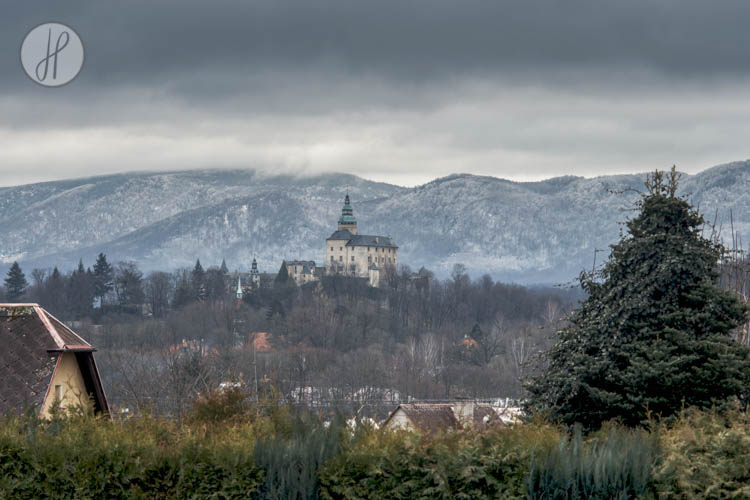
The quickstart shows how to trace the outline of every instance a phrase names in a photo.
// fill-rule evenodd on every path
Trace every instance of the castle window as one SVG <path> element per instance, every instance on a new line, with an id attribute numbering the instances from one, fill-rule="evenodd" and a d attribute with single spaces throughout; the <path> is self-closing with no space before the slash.
<path id="1" fill-rule="evenodd" d="M 339 261 L 342 262 L 343 260 L 343 256 L 339 256 Z"/>
<path id="2" fill-rule="evenodd" d="M 351 256 L 351 261 L 354 262 L 355 258 L 354 256 Z"/>
<path id="3" fill-rule="evenodd" d="M 343 249 L 343 247 L 340 247 L 339 250 L 342 251 Z"/>
<path id="4" fill-rule="evenodd" d="M 330 250 L 333 251 L 334 251 L 334 247 L 330 247 Z"/>
<path id="5" fill-rule="evenodd" d="M 331 262 L 334 262 L 334 257 L 333 254 L 330 258 Z"/>

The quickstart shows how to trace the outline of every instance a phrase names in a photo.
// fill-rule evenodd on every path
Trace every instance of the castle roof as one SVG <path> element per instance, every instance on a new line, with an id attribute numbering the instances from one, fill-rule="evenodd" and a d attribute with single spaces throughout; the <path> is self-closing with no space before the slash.
<path id="1" fill-rule="evenodd" d="M 346 229 L 342 229 L 334 232 L 326 241 L 339 240 L 347 240 L 346 246 L 366 246 L 373 247 L 398 248 L 398 246 L 394 244 L 392 238 L 388 236 L 366 235 L 354 235 Z"/>
<path id="2" fill-rule="evenodd" d="M 347 229 L 342 229 L 334 232 L 327 240 L 350 240 L 354 235 Z"/>
<path id="3" fill-rule="evenodd" d="M 391 237 L 370 235 L 353 235 L 346 245 L 349 246 L 369 246 L 393 248 L 398 248 L 398 246 L 394 244 Z"/>

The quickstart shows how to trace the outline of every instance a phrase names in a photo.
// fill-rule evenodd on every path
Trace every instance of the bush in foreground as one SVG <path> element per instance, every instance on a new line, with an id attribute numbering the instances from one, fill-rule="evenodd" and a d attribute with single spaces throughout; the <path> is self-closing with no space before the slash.
<path id="1" fill-rule="evenodd" d="M 586 437 L 540 422 L 479 432 L 462 431 L 430 436 L 380 430 L 360 425 L 352 432 L 340 423 L 325 424 L 313 415 L 296 416 L 283 407 L 245 419 L 232 417 L 223 422 L 208 424 L 192 418 L 182 424 L 144 416 L 123 421 L 98 419 L 83 414 L 59 417 L 47 422 L 34 418 L 0 420 L 0 498 L 319 498 L 332 499 L 359 498 L 559 498 L 750 498 L 750 417 L 736 410 L 722 415 L 692 410 L 680 416 L 669 428 L 653 423 L 651 432 L 610 424 Z M 211 422 L 216 414 L 208 412 Z"/>

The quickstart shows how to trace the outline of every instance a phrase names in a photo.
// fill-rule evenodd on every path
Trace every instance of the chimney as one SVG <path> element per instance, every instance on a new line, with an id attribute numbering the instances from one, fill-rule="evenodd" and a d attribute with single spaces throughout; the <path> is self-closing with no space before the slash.
<path id="1" fill-rule="evenodd" d="M 464 399 L 456 401 L 453 410 L 455 415 L 460 424 L 464 426 L 472 426 L 473 424 L 474 407 L 475 405 L 474 401 L 469 399 Z"/>

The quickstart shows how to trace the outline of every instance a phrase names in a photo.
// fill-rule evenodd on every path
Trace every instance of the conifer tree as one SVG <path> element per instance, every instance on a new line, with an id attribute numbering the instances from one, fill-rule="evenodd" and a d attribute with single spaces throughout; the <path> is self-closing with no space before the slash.
<path id="1" fill-rule="evenodd" d="M 195 266 L 191 274 L 191 285 L 193 289 L 193 293 L 195 298 L 199 300 L 205 299 L 206 292 L 205 291 L 205 272 L 201 264 L 199 259 L 197 258 Z"/>
<path id="2" fill-rule="evenodd" d="M 118 301 L 121 306 L 128 306 L 134 309 L 134 310 L 145 302 L 145 294 L 143 290 L 143 275 L 135 262 L 120 262 L 117 267 L 115 279 L 116 289 L 118 297 Z"/>
<path id="3" fill-rule="evenodd" d="M 77 270 L 72 273 L 68 282 L 68 291 L 67 296 L 69 303 L 70 313 L 76 318 L 81 318 L 90 314 L 95 291 L 94 286 L 93 277 L 90 271 L 87 273 L 83 265 L 82 260 L 80 260 Z"/>
<path id="4" fill-rule="evenodd" d="M 94 296 L 100 299 L 100 303 L 103 304 L 105 298 L 109 292 L 113 290 L 114 284 L 114 270 L 112 265 L 108 262 L 105 254 L 101 253 L 100 252 L 94 265 Z"/>
<path id="5" fill-rule="evenodd" d="M 227 292 L 228 276 L 219 269 L 220 268 L 212 267 L 205 272 L 204 282 L 205 298 L 214 300 L 223 298 Z"/>
<path id="6" fill-rule="evenodd" d="M 188 269 L 184 269 L 177 273 L 177 280 L 172 304 L 173 308 L 178 309 L 190 303 L 195 299 Z"/>
<path id="7" fill-rule="evenodd" d="M 285 285 L 290 284 L 291 278 L 288 272 L 287 266 L 285 261 L 283 261 L 279 271 L 275 279 L 275 285 Z"/>
<path id="8" fill-rule="evenodd" d="M 57 316 L 61 318 L 66 317 L 67 302 L 68 298 L 65 292 L 66 282 L 56 266 L 44 284 L 43 292 L 40 297 L 40 301 L 44 307 Z"/>
<path id="9" fill-rule="evenodd" d="M 8 302 L 17 302 L 25 293 L 28 283 L 21 268 L 17 262 L 13 262 L 12 266 L 8 272 L 4 282 L 5 283 L 6 295 Z"/>
<path id="10" fill-rule="evenodd" d="M 638 203 L 640 213 L 627 223 L 628 235 L 612 247 L 611 256 L 600 271 L 580 276 L 582 287 L 589 295 L 570 319 L 570 325 L 558 333 L 558 343 L 545 355 L 549 368 L 527 385 L 530 395 L 526 409 L 545 414 L 551 419 L 567 424 L 580 423 L 588 430 L 598 428 L 605 420 L 618 419 L 629 425 L 639 425 L 647 419 L 647 412 L 670 419 L 685 406 L 721 408 L 744 393 L 750 374 L 747 348 L 732 341 L 728 333 L 744 321 L 747 310 L 733 295 L 718 288 L 717 281 L 721 246 L 701 236 L 704 219 L 688 202 L 676 195 L 678 175 L 673 168 L 670 175 L 657 171 L 646 182 L 647 191 Z"/>

